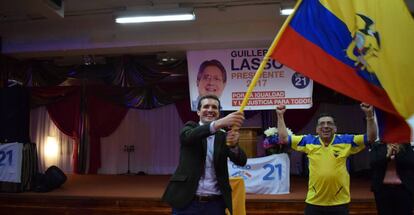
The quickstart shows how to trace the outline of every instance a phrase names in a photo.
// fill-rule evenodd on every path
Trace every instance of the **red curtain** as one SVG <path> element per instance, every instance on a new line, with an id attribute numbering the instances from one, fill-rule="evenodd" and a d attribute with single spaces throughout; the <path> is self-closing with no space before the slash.
<path id="1" fill-rule="evenodd" d="M 50 116 L 52 120 L 59 129 L 61 131 L 72 138 L 74 140 L 73 165 L 73 172 L 78 173 L 78 149 L 80 142 L 80 125 L 79 121 L 80 113 L 80 88 L 75 88 L 72 92 L 65 96 L 57 100 L 55 103 L 51 103 L 47 105 L 47 109 Z M 47 89 L 38 90 L 44 95 L 56 94 L 56 88 L 47 90 Z M 40 92 L 35 93 L 40 94 Z"/>
<path id="2" fill-rule="evenodd" d="M 89 169 L 89 173 L 95 174 L 101 165 L 101 157 L 100 138 L 108 136 L 115 131 L 125 116 L 128 110 L 127 108 L 115 104 L 104 100 L 96 95 L 95 96 L 93 92 L 89 92 L 87 99 L 87 112 L 89 125 L 90 149 Z"/>
<path id="3" fill-rule="evenodd" d="M 81 141 L 82 128 L 81 117 L 81 87 L 61 88 L 52 87 L 50 88 L 33 88 L 32 93 L 37 100 L 44 98 L 50 102 L 47 106 L 48 112 L 52 120 L 59 129 L 59 130 L 74 139 L 73 164 L 73 173 L 82 173 L 79 167 L 84 160 L 79 153 Z M 115 104 L 102 98 L 106 94 L 110 93 L 111 88 L 87 88 L 86 94 L 83 95 L 86 97 L 86 113 L 89 125 L 89 173 L 93 174 L 97 172 L 101 164 L 100 138 L 108 136 L 115 131 L 125 116 L 128 110 L 127 108 Z"/>

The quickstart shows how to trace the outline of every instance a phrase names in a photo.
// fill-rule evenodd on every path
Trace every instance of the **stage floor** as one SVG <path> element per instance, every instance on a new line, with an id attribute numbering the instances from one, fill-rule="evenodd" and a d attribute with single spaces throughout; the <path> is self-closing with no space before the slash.
<path id="1" fill-rule="evenodd" d="M 68 175 L 68 179 L 65 184 L 61 187 L 50 192 L 45 193 L 27 192 L 14 194 L 12 193 L 0 193 L 0 195 L 50 196 L 73 197 L 109 197 L 132 198 L 160 199 L 162 195 L 170 177 L 169 175 L 147 175 L 143 176 L 133 175 Z M 246 194 L 246 201 L 253 200 L 304 200 L 306 196 L 307 184 L 307 178 L 295 176 L 291 176 L 290 189 L 290 194 L 272 195 Z M 370 182 L 368 179 L 360 178 L 351 178 L 351 200 L 373 200 L 373 195 L 370 189 Z"/>
<path id="2" fill-rule="evenodd" d="M 0 193 L 0 210 L 2 214 L 19 215 L 24 215 L 28 214 L 35 215 L 54 214 L 77 215 L 115 215 L 136 214 L 171 215 L 171 209 L 169 205 L 161 201 L 161 197 L 170 177 L 169 175 L 147 175 L 143 176 L 133 175 L 68 175 L 68 180 L 62 187 L 47 193 L 26 192 L 20 193 Z M 281 195 L 268 195 L 246 194 L 246 211 L 248 215 L 302 214 L 305 206 L 304 200 L 306 196 L 307 186 L 307 179 L 302 177 L 292 176 L 290 182 L 290 193 Z M 370 191 L 370 183 L 368 179 L 360 178 L 351 178 L 351 195 L 350 214 L 367 215 L 371 215 L 376 214 L 375 204 L 372 193 Z"/>

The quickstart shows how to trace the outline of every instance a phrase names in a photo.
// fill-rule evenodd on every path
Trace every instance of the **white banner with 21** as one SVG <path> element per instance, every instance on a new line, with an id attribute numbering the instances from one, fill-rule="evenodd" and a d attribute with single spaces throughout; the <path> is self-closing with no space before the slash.
<path id="1" fill-rule="evenodd" d="M 0 181 L 4 182 L 8 182 L 21 183 L 22 158 L 23 144 L 21 143 L 16 143 L 18 142 L 14 143 L 0 144 Z"/>
<path id="2" fill-rule="evenodd" d="M 246 165 L 242 167 L 236 165 L 229 160 L 228 161 L 228 169 L 230 177 L 242 177 L 245 183 L 246 193 L 261 194 L 285 194 L 289 193 L 290 181 L 289 171 L 290 169 L 290 163 L 288 155 L 285 153 L 280 154 L 276 154 L 264 157 L 256 158 L 249 158 Z"/>

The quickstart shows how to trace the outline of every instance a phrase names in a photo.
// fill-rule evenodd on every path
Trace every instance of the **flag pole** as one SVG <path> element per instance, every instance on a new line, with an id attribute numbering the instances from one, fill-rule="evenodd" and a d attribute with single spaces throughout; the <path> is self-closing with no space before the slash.
<path id="1" fill-rule="evenodd" d="M 248 102 L 250 96 L 253 90 L 256 85 L 259 78 L 262 74 L 265 66 L 269 59 L 271 54 L 272 53 L 282 34 L 295 13 L 297 9 L 302 1 L 303 0 L 298 0 L 294 8 L 294 12 L 288 16 L 287 20 L 285 21 L 277 35 L 273 41 L 271 45 L 263 59 L 250 84 L 244 98 L 240 107 L 239 112 L 243 112 Z M 232 130 L 236 130 L 240 129 L 234 126 L 233 125 Z M 229 142 L 225 144 L 229 145 Z"/>
<path id="2" fill-rule="evenodd" d="M 287 20 L 285 21 L 277 35 L 267 52 L 263 59 L 250 84 L 244 98 L 240 107 L 239 112 L 243 112 L 248 102 L 250 96 L 253 90 L 256 85 L 258 80 L 262 74 L 265 66 L 269 59 L 271 54 L 272 53 L 282 34 L 291 20 L 297 9 L 302 1 L 303 0 L 299 0 L 296 4 L 294 8 L 294 12 L 288 16 Z"/>

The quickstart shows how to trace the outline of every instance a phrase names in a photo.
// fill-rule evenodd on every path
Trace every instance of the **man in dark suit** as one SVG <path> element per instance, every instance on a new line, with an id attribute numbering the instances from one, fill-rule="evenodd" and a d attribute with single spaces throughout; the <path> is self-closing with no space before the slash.
<path id="1" fill-rule="evenodd" d="M 174 215 L 189 214 L 224 215 L 226 207 L 232 213 L 232 200 L 227 163 L 227 157 L 237 165 L 243 166 L 247 163 L 247 158 L 244 152 L 238 145 L 239 134 L 238 129 L 243 124 L 244 117 L 242 112 L 234 112 L 220 119 L 219 118 L 220 101 L 217 96 L 211 95 L 207 95 L 200 98 L 197 113 L 200 119 L 198 123 L 190 121 L 186 123 L 180 134 L 180 157 L 179 164 L 175 172 L 171 178 L 163 196 L 163 200 L 167 202 L 172 206 Z M 234 128 L 226 133 L 222 128 Z"/>
<path id="2" fill-rule="evenodd" d="M 371 144 L 370 155 L 370 165 L 372 174 L 371 189 L 374 193 L 377 211 L 379 215 L 397 214 L 402 215 L 413 215 L 414 203 L 414 151 L 410 144 L 411 143 L 386 143 L 379 141 Z"/>

